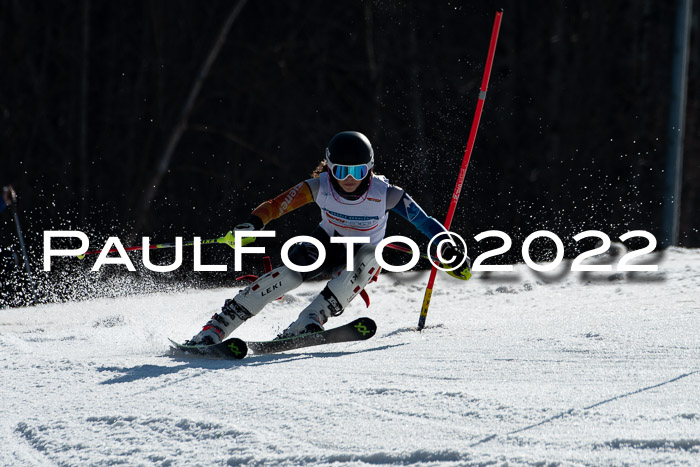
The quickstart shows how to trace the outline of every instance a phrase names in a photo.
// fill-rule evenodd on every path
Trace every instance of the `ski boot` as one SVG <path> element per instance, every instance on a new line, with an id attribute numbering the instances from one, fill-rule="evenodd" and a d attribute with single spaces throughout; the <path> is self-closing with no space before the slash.
<path id="1" fill-rule="evenodd" d="M 361 292 L 374 276 L 379 267 L 374 255 L 375 246 L 367 244 L 359 248 L 354 257 L 354 269 L 349 271 L 343 269 L 337 272 L 318 296 L 300 313 L 298 318 L 283 331 L 277 338 L 287 338 L 306 333 L 323 331 L 326 323 L 331 316 L 339 316 L 353 299 Z"/>
<path id="2" fill-rule="evenodd" d="M 232 299 L 227 299 L 220 313 L 214 314 L 210 320 L 206 323 L 200 332 L 184 343 L 188 345 L 211 345 L 221 342 L 243 323 L 260 312 L 266 305 L 299 286 L 302 282 L 301 274 L 286 267 L 282 266 L 265 274 L 241 291 Z"/>

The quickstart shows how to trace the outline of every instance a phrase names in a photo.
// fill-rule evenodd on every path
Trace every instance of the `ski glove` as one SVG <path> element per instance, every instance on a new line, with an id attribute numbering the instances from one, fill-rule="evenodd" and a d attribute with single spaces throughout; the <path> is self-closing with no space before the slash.
<path id="1" fill-rule="evenodd" d="M 456 265 L 465 258 L 460 266 L 452 270 L 446 270 L 445 272 L 451 276 L 461 280 L 468 280 L 471 276 L 471 259 L 466 254 L 466 253 L 460 244 L 456 245 L 446 244 L 442 248 L 442 257 L 446 260 L 452 260 L 451 263 Z M 445 269 L 451 267 L 451 265 L 443 263 L 442 265 Z"/>
<path id="2" fill-rule="evenodd" d="M 16 194 L 14 191 L 13 187 L 10 185 L 2 188 L 2 201 L 4 202 L 5 206 L 9 206 L 15 202 L 16 200 Z"/>
<path id="3" fill-rule="evenodd" d="M 256 230 L 255 226 L 251 223 L 249 222 L 245 222 L 235 226 L 233 230 L 236 231 L 240 230 L 241 231 L 251 231 Z"/>
<path id="4" fill-rule="evenodd" d="M 246 222 L 241 223 L 235 226 L 233 231 L 248 231 L 261 230 L 264 228 L 264 224 L 260 218 L 254 215 L 251 215 Z"/>
<path id="5" fill-rule="evenodd" d="M 236 226 L 223 237 L 219 239 L 219 243 L 225 243 L 235 249 L 235 231 L 252 231 L 261 230 L 264 228 L 264 224 L 260 218 L 255 215 L 251 215 L 247 221 Z M 256 237 L 243 237 L 242 239 L 241 246 L 244 246 L 255 241 Z"/>

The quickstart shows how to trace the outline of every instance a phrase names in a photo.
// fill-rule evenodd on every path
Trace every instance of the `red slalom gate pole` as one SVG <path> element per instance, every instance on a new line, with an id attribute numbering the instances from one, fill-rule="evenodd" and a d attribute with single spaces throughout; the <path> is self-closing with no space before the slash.
<path id="1" fill-rule="evenodd" d="M 488 54 L 483 77 L 475 114 L 472 124 L 467 146 L 465 152 L 444 225 L 447 230 L 449 230 L 453 218 L 464 181 L 471 154 L 472 153 L 489 82 L 503 12 L 500 8 L 496 14 L 493 26 Z M 437 271 L 437 269 L 433 264 L 425 293 L 418 324 L 419 331 L 424 328 Z"/>

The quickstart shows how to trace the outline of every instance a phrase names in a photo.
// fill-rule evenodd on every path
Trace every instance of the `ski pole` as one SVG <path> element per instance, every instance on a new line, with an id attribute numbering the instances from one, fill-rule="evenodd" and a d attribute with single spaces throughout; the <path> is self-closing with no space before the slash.
<path id="1" fill-rule="evenodd" d="M 404 247 L 394 244 L 387 244 L 386 247 L 389 248 L 399 251 L 408 253 L 412 253 L 412 250 L 410 248 Z M 434 256 L 429 256 L 426 254 L 420 254 L 420 257 L 424 259 L 431 259 L 431 257 L 433 261 L 439 262 L 438 258 Z"/>
<path id="2" fill-rule="evenodd" d="M 456 208 L 466 174 L 467 169 L 473 148 L 484 103 L 494 57 L 500 26 L 503 11 L 501 7 L 496 13 L 493 26 L 488 54 L 475 114 L 473 120 L 467 146 L 464 154 L 462 163 L 452 197 L 444 225 L 447 230 L 449 230 Z M 437 269 L 433 264 L 424 297 L 418 324 L 419 331 L 424 328 L 436 275 Z"/>
<path id="3" fill-rule="evenodd" d="M 12 201 L 13 201 L 9 207 L 12 212 L 13 218 L 16 226 L 17 234 L 19 239 L 20 245 L 24 260 L 25 267 L 32 289 L 32 293 L 33 301 L 36 302 L 36 288 L 31 269 L 27 252 L 16 208 L 16 197 L 13 190 L 12 192 Z"/>
<path id="4" fill-rule="evenodd" d="M 213 243 L 225 244 L 235 249 L 235 237 L 233 232 L 229 231 L 225 236 L 214 239 L 208 239 L 199 241 L 202 244 L 215 244 Z M 173 248 L 178 245 L 175 243 L 164 243 L 160 244 L 149 245 L 148 250 L 155 249 Z M 79 259 L 83 259 L 86 255 L 99 254 L 104 250 L 91 250 L 77 256 Z M 254 241 L 255 237 L 243 237 L 242 239 L 241 246 L 244 246 Z M 123 249 L 126 251 L 139 251 L 144 249 L 143 246 L 131 246 Z M 184 242 L 182 246 L 190 246 L 194 245 L 194 241 Z M 117 248 L 113 248 L 108 251 L 108 253 L 118 252 Z"/>
<path id="5" fill-rule="evenodd" d="M 228 232 L 225 236 L 214 239 L 201 240 L 200 244 L 225 243 L 235 249 L 235 238 L 232 232 Z M 172 248 L 176 247 L 176 243 L 163 243 L 157 244 L 149 245 L 148 249 L 157 249 Z M 399 251 L 410 253 L 411 249 L 394 244 L 388 244 L 386 247 Z M 83 259 L 86 255 L 99 254 L 104 250 L 91 250 L 77 256 L 79 259 Z M 125 251 L 138 251 L 143 250 L 143 246 L 133 246 L 124 248 Z M 252 237 L 243 237 L 242 246 L 244 246 L 252 242 L 255 239 Z M 183 246 L 191 246 L 195 243 L 193 241 L 183 243 Z M 429 259 L 429 256 L 425 254 L 420 254 L 421 258 L 425 259 Z M 118 252 L 117 248 L 113 248 L 108 251 L 108 253 Z M 434 256 L 432 260 L 438 260 Z"/>

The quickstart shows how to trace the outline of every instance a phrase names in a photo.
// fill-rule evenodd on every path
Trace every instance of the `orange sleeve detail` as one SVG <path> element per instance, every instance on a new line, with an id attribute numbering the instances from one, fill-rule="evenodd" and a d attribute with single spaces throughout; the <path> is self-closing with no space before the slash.
<path id="1" fill-rule="evenodd" d="M 304 181 L 284 192 L 273 199 L 263 202 L 251 213 L 258 217 L 266 224 L 297 208 L 307 204 L 313 201 L 313 197 L 310 188 Z"/>

